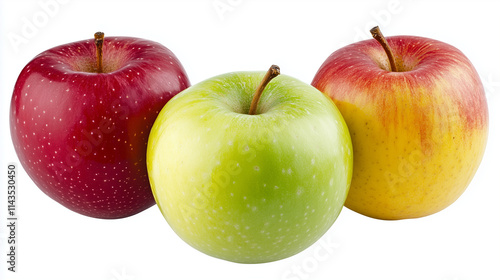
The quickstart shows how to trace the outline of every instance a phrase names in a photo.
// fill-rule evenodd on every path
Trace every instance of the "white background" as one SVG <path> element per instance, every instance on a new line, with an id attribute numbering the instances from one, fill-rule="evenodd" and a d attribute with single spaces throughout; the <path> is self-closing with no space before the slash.
<path id="1" fill-rule="evenodd" d="M 19 171 L 18 224 L 18 273 L 6 271 L 6 188 L 0 186 L 0 279 L 83 279 L 87 280 L 194 279 L 435 279 L 441 280 L 500 279 L 500 169 L 500 36 L 499 1 L 415 1 L 393 0 L 361 1 L 320 1 L 314 0 L 286 1 L 216 0 L 190 1 L 94 1 L 59 0 L 51 10 L 44 9 L 42 4 L 57 0 L 2 0 L 0 6 L 0 118 L 1 148 L 0 185 L 5 187 L 7 162 L 17 162 Z M 193 84 L 215 75 L 237 70 L 266 70 L 272 64 L 280 65 L 282 72 L 310 83 L 320 65 L 335 50 L 349 43 L 368 38 L 368 29 L 378 24 L 386 35 L 417 35 L 442 40 L 462 50 L 473 63 L 481 76 L 487 93 L 490 112 L 490 130 L 488 146 L 480 168 L 466 192 L 451 206 L 439 213 L 420 219 L 397 221 L 374 220 L 344 209 L 337 221 L 321 240 L 303 252 L 284 260 L 266 264 L 251 265 L 237 264 L 209 257 L 188 246 L 171 230 L 156 206 L 132 217 L 118 220 L 98 220 L 74 213 L 54 202 L 37 188 L 22 169 L 11 143 L 8 124 L 8 112 L 13 86 L 20 71 L 35 55 L 54 46 L 92 37 L 94 32 L 103 31 L 109 36 L 135 36 L 159 42 L 171 49 L 183 64 Z M 27 22 L 35 24 L 36 30 L 22 35 Z M 25 41 L 17 46 L 9 40 L 14 36 L 21 36 Z"/>

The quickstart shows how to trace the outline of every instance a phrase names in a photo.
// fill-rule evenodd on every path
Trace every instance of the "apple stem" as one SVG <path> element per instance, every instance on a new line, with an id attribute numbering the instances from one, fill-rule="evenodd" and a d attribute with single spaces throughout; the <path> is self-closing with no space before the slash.
<path id="1" fill-rule="evenodd" d="M 383 35 L 379 27 L 375 25 L 370 31 L 374 39 L 376 39 L 381 45 L 385 51 L 388 57 L 390 63 L 391 71 L 395 72 L 399 72 L 398 71 L 395 61 L 395 58 L 393 53 L 386 39 Z"/>
<path id="2" fill-rule="evenodd" d="M 249 113 L 249 115 L 255 115 L 257 108 L 258 103 L 263 92 L 268 83 L 274 78 L 278 76 L 280 73 L 280 68 L 276 65 L 272 65 L 267 72 L 257 88 L 254 94 L 250 108 Z"/>
<path id="3" fill-rule="evenodd" d="M 104 37 L 104 33 L 102 32 L 97 32 L 94 34 L 96 49 L 96 53 L 97 65 L 96 72 L 98 73 L 102 73 L 103 71 L 103 66 L 102 61 L 103 59 L 102 52 Z"/>

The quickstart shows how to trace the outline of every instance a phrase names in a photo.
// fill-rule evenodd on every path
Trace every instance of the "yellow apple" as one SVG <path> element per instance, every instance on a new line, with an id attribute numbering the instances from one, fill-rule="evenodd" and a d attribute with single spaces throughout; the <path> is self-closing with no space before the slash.
<path id="1" fill-rule="evenodd" d="M 467 188 L 480 164 L 486 146 L 488 130 L 488 111 L 483 86 L 474 67 L 461 51 L 450 45 L 433 39 L 411 36 L 397 36 L 385 38 L 380 42 L 368 40 L 349 45 L 335 52 L 326 60 L 317 73 L 312 84 L 333 99 L 348 125 L 353 144 L 354 160 L 352 182 L 345 206 L 364 215 L 381 219 L 402 219 L 423 217 L 437 212 L 452 204 Z"/>

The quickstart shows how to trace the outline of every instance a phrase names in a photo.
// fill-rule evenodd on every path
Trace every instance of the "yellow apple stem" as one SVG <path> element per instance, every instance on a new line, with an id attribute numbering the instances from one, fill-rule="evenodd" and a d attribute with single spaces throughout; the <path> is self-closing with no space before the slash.
<path id="1" fill-rule="evenodd" d="M 276 65 L 272 65 L 269 69 L 266 74 L 257 88 L 256 92 L 254 94 L 250 108 L 249 113 L 249 115 L 255 115 L 257 108 L 258 103 L 263 92 L 268 83 L 274 78 L 278 76 L 280 73 L 280 68 Z"/>
<path id="2" fill-rule="evenodd" d="M 375 25 L 370 31 L 374 39 L 376 39 L 381 45 L 385 51 L 388 57 L 390 63 L 391 71 L 395 72 L 399 72 L 396 64 L 394 55 L 386 39 L 383 35 L 379 27 Z"/>
<path id="3" fill-rule="evenodd" d="M 104 37 L 104 33 L 102 32 L 97 32 L 94 34 L 96 49 L 96 57 L 97 63 L 96 72 L 98 73 L 102 73 L 103 71 L 103 66 L 102 59 L 103 61 L 102 52 Z"/>

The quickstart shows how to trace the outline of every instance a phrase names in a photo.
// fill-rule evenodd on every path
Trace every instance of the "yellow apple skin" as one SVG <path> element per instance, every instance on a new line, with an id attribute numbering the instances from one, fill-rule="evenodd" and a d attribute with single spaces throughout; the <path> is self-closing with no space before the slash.
<path id="1" fill-rule="evenodd" d="M 479 77 L 471 62 L 458 49 L 442 42 L 426 38 L 410 36 L 397 36 L 386 38 L 396 57 L 399 72 L 391 72 L 387 56 L 381 46 L 374 40 L 363 41 L 345 47 L 333 53 L 320 68 L 311 84 L 332 98 L 343 116 L 348 126 L 353 144 L 354 161 L 352 182 L 345 206 L 357 212 L 370 217 L 389 220 L 417 218 L 433 214 L 451 205 L 467 188 L 480 164 L 486 146 L 488 130 L 488 111 L 484 90 Z"/>

